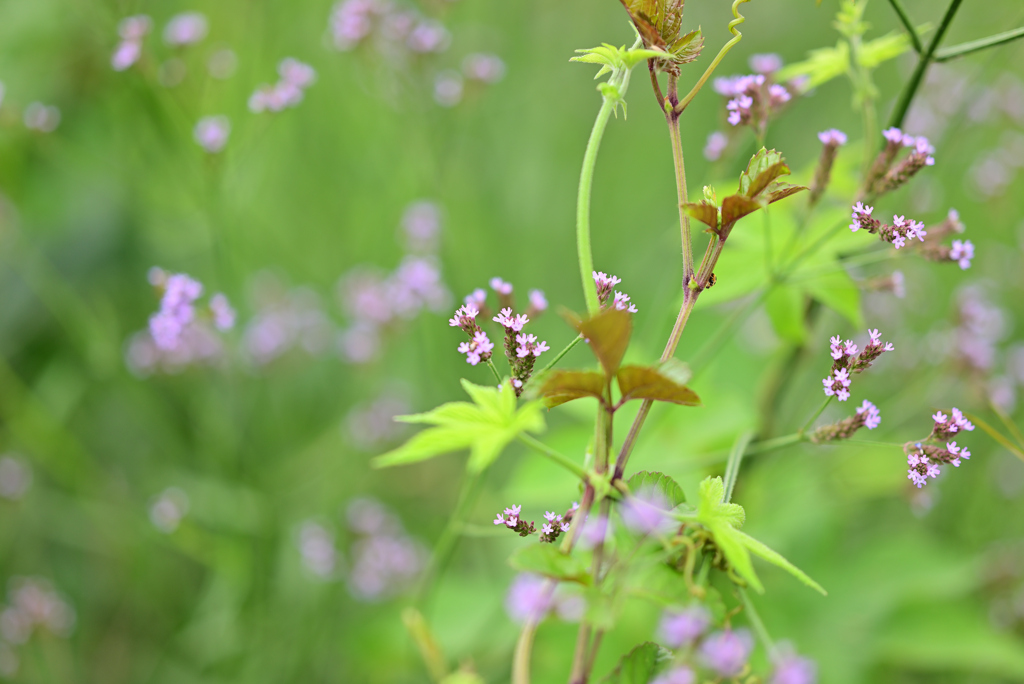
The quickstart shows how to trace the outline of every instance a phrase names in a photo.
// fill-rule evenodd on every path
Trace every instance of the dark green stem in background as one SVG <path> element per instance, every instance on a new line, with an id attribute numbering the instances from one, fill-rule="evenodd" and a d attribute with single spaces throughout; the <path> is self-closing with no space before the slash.
<path id="1" fill-rule="evenodd" d="M 920 58 L 918 64 L 900 96 L 889 122 L 890 127 L 901 127 L 911 104 L 923 80 L 924 75 L 929 65 L 933 60 L 937 49 L 942 40 L 963 0 L 951 0 L 936 32 L 925 51 Z M 866 141 L 870 146 L 874 141 Z"/>
<path id="2" fill-rule="evenodd" d="M 1003 44 L 1024 37 L 1024 26 L 974 41 L 964 43 L 937 51 L 933 59 L 936 62 L 943 62 L 985 49 Z"/>
<path id="3" fill-rule="evenodd" d="M 915 50 L 920 55 L 923 53 L 924 49 L 919 36 L 909 16 L 899 0 L 888 0 L 891 5 L 906 29 Z"/>

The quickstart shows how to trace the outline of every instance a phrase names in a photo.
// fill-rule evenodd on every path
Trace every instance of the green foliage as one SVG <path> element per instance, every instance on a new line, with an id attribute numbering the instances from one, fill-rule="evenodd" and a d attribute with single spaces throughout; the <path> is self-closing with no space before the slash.
<path id="1" fill-rule="evenodd" d="M 671 477 L 659 472 L 639 471 L 628 479 L 627 484 L 633 495 L 643 497 L 655 492 L 664 498 L 673 508 L 686 501 L 683 490 Z"/>
<path id="2" fill-rule="evenodd" d="M 600 681 L 604 684 L 648 684 L 653 678 L 661 666 L 671 661 L 672 653 L 658 644 L 651 642 L 641 644 L 622 657 L 612 673 Z"/>
<path id="3" fill-rule="evenodd" d="M 587 49 L 576 49 L 578 55 L 570 58 L 570 62 L 597 64 L 603 67 L 595 74 L 595 79 L 615 70 L 630 70 L 642 61 L 663 56 L 664 52 L 642 48 L 628 49 L 624 46 L 618 47 L 605 43 L 598 47 Z"/>
<path id="4" fill-rule="evenodd" d="M 403 445 L 374 459 L 373 466 L 381 468 L 421 461 L 449 452 L 470 448 L 470 456 L 466 467 L 470 473 L 479 473 L 494 462 L 508 443 L 522 432 L 542 432 L 545 427 L 541 403 L 527 402 L 517 409 L 515 392 L 507 379 L 500 389 L 475 385 L 463 379 L 462 386 L 474 402 L 450 402 L 425 413 L 397 417 L 401 422 L 426 424 L 435 426 L 420 432 Z"/>
<path id="5" fill-rule="evenodd" d="M 764 588 L 754 570 L 750 555 L 752 553 L 785 570 L 805 584 L 825 595 L 825 590 L 816 582 L 782 556 L 762 543 L 739 530 L 745 522 L 745 511 L 739 504 L 724 503 L 725 488 L 721 477 L 704 479 L 699 486 L 697 520 L 711 532 L 716 544 L 732 568 L 759 593 L 764 593 Z"/>
<path id="6" fill-rule="evenodd" d="M 582 560 L 576 556 L 565 554 L 560 551 L 557 544 L 538 542 L 518 549 L 513 553 L 508 562 L 516 570 L 533 573 L 561 581 L 569 581 L 586 585 L 591 584 L 593 579 Z"/>
<path id="7" fill-rule="evenodd" d="M 772 324 L 773 328 L 780 338 L 792 344 L 800 345 L 807 339 L 807 331 L 805 321 L 805 299 L 801 290 L 791 285 L 784 285 L 771 289 L 765 301 L 765 307 Z"/>
<path id="8" fill-rule="evenodd" d="M 703 47 L 704 39 L 699 29 L 680 35 L 684 5 L 684 0 L 621 0 L 634 24 L 636 30 L 648 48 L 655 48 L 661 58 L 658 63 L 661 68 L 678 72 L 678 67 L 697 59 Z"/>

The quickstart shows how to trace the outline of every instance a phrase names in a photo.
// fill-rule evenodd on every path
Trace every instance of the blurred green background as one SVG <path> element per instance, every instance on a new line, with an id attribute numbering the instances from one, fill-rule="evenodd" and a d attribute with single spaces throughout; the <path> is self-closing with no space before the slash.
<path id="1" fill-rule="evenodd" d="M 387 418 L 463 397 L 458 378 L 489 382 L 487 369 L 466 366 L 447 318 L 464 295 L 498 275 L 514 283 L 518 296 L 542 288 L 553 307 L 534 330 L 556 350 L 573 337 L 554 309 L 582 309 L 573 226 L 579 164 L 599 101 L 589 66 L 568 63 L 573 49 L 632 40 L 625 13 L 616 1 L 496 2 L 437 0 L 407 7 L 444 23 L 451 45 L 436 54 L 332 46 L 330 2 L 7 0 L 0 10 L 0 452 L 0 575 L 5 609 L 35 600 L 41 616 L 32 630 L 14 612 L 0 613 L 0 675 L 17 682 L 424 682 L 428 676 L 400 620 L 410 577 L 373 582 L 372 553 L 401 553 L 413 575 L 456 504 L 463 456 L 452 456 L 403 469 L 372 471 L 367 461 L 407 435 Z M 973 460 L 921 491 L 910 488 L 899 448 L 862 445 L 792 449 L 746 462 L 735 498 L 747 508 L 749 531 L 793 560 L 830 590 L 823 599 L 774 569 L 762 568 L 767 594 L 757 602 L 770 632 L 819 661 L 822 682 L 1024 682 L 1024 464 L 979 430 L 969 436 Z M 935 67 L 905 128 L 931 137 L 938 162 L 883 206 L 935 224 L 956 206 L 979 255 L 968 272 L 907 257 L 854 270 L 864 287 L 900 269 L 907 297 L 865 291 L 862 318 L 898 348 L 858 381 L 858 393 L 879 405 L 884 422 L 872 439 L 899 443 L 924 436 L 933 410 L 955 405 L 994 421 L 989 399 L 1013 413 L 1023 377 L 1024 248 L 1024 41 Z M 721 472 L 723 452 L 744 428 L 782 434 L 796 430 L 819 404 L 829 335 L 864 336 L 848 320 L 823 309 L 796 355 L 759 310 L 723 346 L 694 384 L 706 407 L 655 409 L 630 466 L 669 472 L 691 494 L 702 476 Z M 612 120 L 599 157 L 593 211 L 595 267 L 618 275 L 639 309 L 631 357 L 653 362 L 675 318 L 680 266 L 671 155 L 663 120 L 639 71 L 628 96 L 628 118 Z M 505 682 L 517 629 L 501 605 L 514 572 L 503 561 L 521 540 L 489 530 L 494 512 L 514 502 L 530 510 L 565 508 L 578 495 L 571 478 L 515 447 L 490 471 L 456 554 L 423 609 L 451 664 L 471 661 L 487 682 Z M 131 350 L 160 299 L 146 277 L 152 266 L 189 274 L 230 299 L 240 320 L 204 362 L 152 366 Z M 419 200 L 439 209 L 441 232 L 435 255 L 445 289 L 416 315 L 368 328 L 352 310 L 353 287 L 394 271 L 408 254 L 402 215 Z M 744 6 L 744 38 L 717 74 L 746 73 L 750 54 L 776 52 L 789 64 L 835 42 L 835 0 L 756 0 Z M 840 78 L 795 101 L 767 136 L 805 182 L 820 148 L 814 133 L 834 126 L 861 138 L 848 81 Z M 728 152 L 715 163 L 701 155 L 709 132 L 725 129 L 724 101 L 708 87 L 682 119 L 691 195 L 710 182 L 727 192 L 755 145 L 749 131 L 735 132 Z M 248 112 L 246 101 L 289 55 L 315 67 L 318 77 L 299 106 L 277 114 Z M 969 40 L 1024 23 L 1020 0 L 967 0 L 946 43 Z M 553 618 L 540 629 L 535 652 L 535 682 L 564 681 L 576 627 Z M 625 650 L 652 636 L 658 608 L 637 601 L 606 639 L 596 672 L 603 676 Z M 687 88 L 727 36 L 726 0 L 690 0 L 685 21 L 705 30 L 707 52 L 681 79 Z M 140 12 L 154 18 L 140 63 L 122 73 L 110 69 L 120 19 Z M 677 356 L 686 361 L 739 305 L 709 296 L 698 307 Z M 591 431 L 585 409 L 552 411 L 547 443 L 579 456 Z M 173 50 L 160 39 L 169 18 L 188 9 L 206 14 L 209 34 L 195 45 Z M 193 139 L 193 126 L 208 114 L 229 116 L 232 133 L 222 154 L 207 154 Z M 914 63 L 909 53 L 877 69 L 882 121 Z M 504 78 L 488 84 L 458 74 L 470 53 L 494 53 L 504 62 Z M 47 133 L 25 126 L 33 101 L 60 108 L 59 126 Z M 868 9 L 872 38 L 899 28 L 888 4 L 875 0 Z M 907 1 L 917 23 L 938 21 L 935 2 Z M 284 336 L 259 354 L 260 324 Z M 588 352 L 576 348 L 564 363 L 589 365 Z"/>

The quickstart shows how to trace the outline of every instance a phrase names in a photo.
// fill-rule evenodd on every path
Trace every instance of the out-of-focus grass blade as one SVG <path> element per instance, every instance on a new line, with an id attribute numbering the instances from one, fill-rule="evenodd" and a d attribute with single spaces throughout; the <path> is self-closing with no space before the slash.
<path id="1" fill-rule="evenodd" d="M 1015 445 L 1004 435 L 976 415 L 964 413 L 972 422 L 980 427 L 1001 445 L 1013 453 L 1013 454 L 1024 462 L 1024 451 Z"/>

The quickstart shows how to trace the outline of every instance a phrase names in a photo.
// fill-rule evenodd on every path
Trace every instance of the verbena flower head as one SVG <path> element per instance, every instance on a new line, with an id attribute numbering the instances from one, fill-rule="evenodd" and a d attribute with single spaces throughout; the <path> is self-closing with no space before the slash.
<path id="1" fill-rule="evenodd" d="M 151 317 L 149 325 L 153 341 L 159 349 L 170 350 L 177 348 L 185 329 L 195 318 L 194 303 L 202 293 L 202 285 L 185 274 L 175 274 L 168 277 L 158 312 Z"/>
<path id="2" fill-rule="evenodd" d="M 223 150 L 226 145 L 230 132 L 230 122 L 225 115 L 203 117 L 196 125 L 193 134 L 196 141 L 204 150 L 210 153 L 217 153 Z"/>
<path id="3" fill-rule="evenodd" d="M 965 270 L 969 268 L 974 255 L 974 247 L 970 240 L 960 241 L 962 240 L 954 240 L 950 249 L 949 258 L 953 261 L 957 262 L 961 269 Z"/>
<path id="4" fill-rule="evenodd" d="M 732 631 L 721 631 L 708 636 L 701 644 L 699 651 L 701 661 L 708 668 L 725 677 L 734 677 L 741 673 L 747 662 L 753 649 L 753 639 L 749 631 L 743 628 Z"/>
<path id="5" fill-rule="evenodd" d="M 496 55 L 489 53 L 469 53 L 462 61 L 462 71 L 466 79 L 486 84 L 492 84 L 501 80 L 505 73 L 505 63 Z"/>
<path id="6" fill-rule="evenodd" d="M 288 57 L 281 61 L 278 66 L 278 72 L 282 80 L 299 88 L 307 88 L 315 82 L 316 78 L 316 73 L 313 67 L 294 58 Z"/>
<path id="7" fill-rule="evenodd" d="M 880 424 L 880 413 L 876 406 L 867 400 L 863 400 L 862 406 L 856 409 L 856 413 L 861 416 L 865 427 L 870 430 L 877 428 Z"/>
<path id="8" fill-rule="evenodd" d="M 490 286 L 494 291 L 500 295 L 511 295 L 513 291 L 513 287 L 512 284 L 505 281 L 499 277 L 495 277 L 490 280 Z"/>
<path id="9" fill-rule="evenodd" d="M 847 144 L 847 137 L 845 133 L 836 129 L 829 129 L 818 134 L 819 139 L 823 145 L 832 146 L 841 146 Z"/>
<path id="10" fill-rule="evenodd" d="M 679 610 L 673 609 L 666 610 L 662 615 L 658 629 L 659 639 L 667 646 L 674 649 L 688 646 L 696 641 L 706 630 L 711 622 L 711 614 L 707 608 L 699 604 L 695 604 Z"/>
<path id="11" fill-rule="evenodd" d="M 710 161 L 718 161 L 728 146 L 729 138 L 723 133 L 719 131 L 715 131 L 709 134 L 703 151 L 704 157 Z"/>
<path id="12" fill-rule="evenodd" d="M 548 307 L 548 302 L 543 291 L 535 289 L 529 292 L 529 296 L 530 306 L 533 311 L 538 314 L 545 311 Z"/>
<path id="13" fill-rule="evenodd" d="M 765 75 L 770 75 L 782 68 L 782 59 L 778 54 L 772 53 L 766 54 L 752 54 L 748 60 L 748 64 L 754 73 Z"/>
<path id="14" fill-rule="evenodd" d="M 891 342 L 882 343 L 880 334 L 877 329 L 868 330 L 869 340 L 862 350 L 851 340 L 842 341 L 841 337 L 837 335 L 830 338 L 830 353 L 833 363 L 831 373 L 822 382 L 826 396 L 836 396 L 839 401 L 846 401 L 850 396 L 851 373 L 860 373 L 867 369 L 883 353 L 895 350 Z"/>
<path id="15" fill-rule="evenodd" d="M 552 593 L 543 577 L 526 573 L 520 573 L 514 580 L 507 594 L 505 604 L 506 610 L 511 618 L 517 622 L 525 622 L 529 620 L 538 620 L 545 616 L 553 607 Z"/>
<path id="16" fill-rule="evenodd" d="M 658 676 L 656 679 L 652 680 L 651 684 L 696 684 L 697 678 L 693 670 L 686 666 L 676 666 Z"/>
<path id="17" fill-rule="evenodd" d="M 477 331 L 474 335 L 471 341 L 461 343 L 458 347 L 459 352 L 467 355 L 467 363 L 474 366 L 482 361 L 486 361 L 490 358 L 494 345 L 489 339 L 486 333 L 482 331 Z"/>
<path id="18" fill-rule="evenodd" d="M 889 128 L 882 132 L 887 144 L 873 162 L 865 181 L 865 192 L 871 196 L 877 196 L 896 189 L 904 184 L 922 168 L 934 165 L 934 148 L 926 138 L 912 136 L 897 128 Z M 899 162 L 895 161 L 903 149 L 911 149 L 910 154 Z"/>
<path id="19" fill-rule="evenodd" d="M 787 644 L 780 644 L 772 660 L 772 674 L 768 684 L 817 684 L 817 666 L 814 661 L 800 656 Z"/>
<path id="20" fill-rule="evenodd" d="M 219 330 L 224 331 L 229 330 L 234 327 L 236 316 L 236 312 L 231 306 L 226 296 L 222 293 L 217 293 L 210 298 L 209 307 L 213 316 L 214 326 Z"/>
<path id="21" fill-rule="evenodd" d="M 201 41 L 207 35 L 208 25 L 205 15 L 198 12 L 187 12 L 173 16 L 165 27 L 163 35 L 165 43 L 173 47 L 181 47 Z"/>

